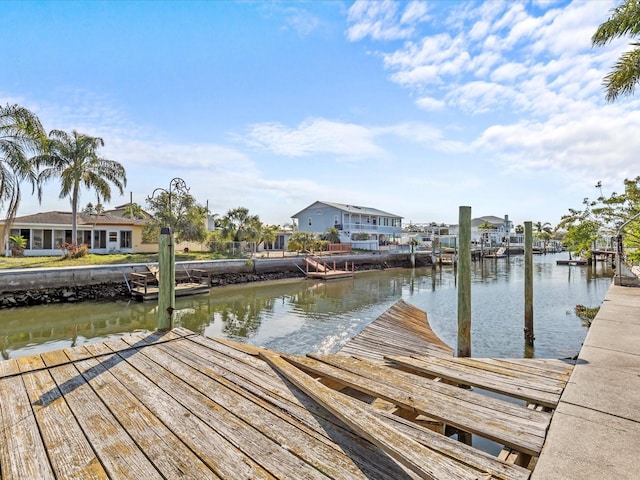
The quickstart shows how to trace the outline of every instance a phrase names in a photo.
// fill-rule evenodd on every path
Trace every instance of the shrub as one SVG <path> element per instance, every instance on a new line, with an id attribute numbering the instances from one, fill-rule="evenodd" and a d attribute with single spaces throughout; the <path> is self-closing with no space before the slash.
<path id="1" fill-rule="evenodd" d="M 10 248 L 12 256 L 24 256 L 24 251 L 27 245 L 27 240 L 22 236 L 17 235 L 9 236 Z"/>
<path id="2" fill-rule="evenodd" d="M 86 256 L 88 252 L 88 247 L 86 244 L 82 244 L 78 245 L 73 243 L 65 243 L 61 248 L 63 254 L 63 258 L 80 258 Z"/>

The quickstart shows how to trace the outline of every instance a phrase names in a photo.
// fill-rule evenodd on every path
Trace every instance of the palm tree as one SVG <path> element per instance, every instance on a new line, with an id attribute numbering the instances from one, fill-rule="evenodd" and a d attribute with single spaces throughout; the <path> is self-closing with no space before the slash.
<path id="1" fill-rule="evenodd" d="M 37 159 L 38 165 L 44 167 L 37 178 L 40 183 L 59 176 L 61 180 L 60 198 L 70 197 L 72 212 L 72 243 L 77 245 L 77 212 L 81 187 L 95 190 L 98 202 L 104 201 L 108 202 L 111 198 L 111 184 L 115 185 L 122 196 L 126 182 L 126 175 L 124 167 L 118 162 L 101 157 L 97 153 L 98 148 L 104 146 L 104 140 L 99 137 L 93 137 L 73 131 L 71 135 L 59 130 L 52 130 L 49 135 L 46 152 Z"/>
<path id="2" fill-rule="evenodd" d="M 244 207 L 239 207 L 228 211 L 226 215 L 219 221 L 222 228 L 222 236 L 227 239 L 234 242 L 247 241 L 258 242 L 262 228 L 262 224 L 258 215 L 249 215 L 249 210 Z"/>
<path id="3" fill-rule="evenodd" d="M 40 191 L 37 181 L 36 165 L 30 155 L 40 153 L 45 133 L 37 116 L 27 109 L 16 105 L 0 106 L 0 208 L 6 204 L 7 209 L 5 233 L 8 233 L 11 224 L 17 212 L 21 196 L 20 185 L 23 180 L 28 180 L 32 185 L 34 189 L 38 188 L 38 194 L 40 198 Z"/>
<path id="4" fill-rule="evenodd" d="M 612 10 L 609 19 L 600 25 L 592 38 L 592 46 L 603 46 L 615 39 L 624 36 L 635 38 L 640 34 L 640 3 L 636 0 L 625 0 L 622 4 Z M 632 48 L 621 55 L 610 73 L 605 76 L 603 83 L 606 90 L 606 100 L 610 102 L 614 101 L 621 95 L 629 95 L 634 93 L 636 85 L 640 80 L 640 42 L 630 42 Z"/>

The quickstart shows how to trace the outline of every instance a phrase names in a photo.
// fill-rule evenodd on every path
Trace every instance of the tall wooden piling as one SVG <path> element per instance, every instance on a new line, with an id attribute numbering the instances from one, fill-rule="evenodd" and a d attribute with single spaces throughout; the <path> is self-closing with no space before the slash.
<path id="1" fill-rule="evenodd" d="M 524 221 L 525 246 L 525 250 L 524 254 L 525 260 L 524 264 L 525 268 L 524 289 L 524 330 L 525 344 L 528 346 L 534 346 L 534 334 L 533 299 L 533 244 L 532 221 Z"/>
<path id="2" fill-rule="evenodd" d="M 457 316 L 458 320 L 457 353 L 458 357 L 471 357 L 471 207 L 467 206 L 459 206 L 459 244 L 458 249 L 459 253 L 458 258 L 458 309 Z"/>
<path id="3" fill-rule="evenodd" d="M 159 237 L 159 252 L 158 256 L 159 266 L 158 320 L 157 325 L 158 330 L 167 330 L 173 328 L 173 312 L 175 308 L 175 257 L 173 237 L 171 230 L 167 227 L 162 227 Z"/>

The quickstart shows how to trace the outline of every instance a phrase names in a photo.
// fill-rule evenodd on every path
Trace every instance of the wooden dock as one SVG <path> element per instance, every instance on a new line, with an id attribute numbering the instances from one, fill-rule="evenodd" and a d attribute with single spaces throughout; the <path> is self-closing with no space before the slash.
<path id="1" fill-rule="evenodd" d="M 587 265 L 588 261 L 584 259 L 559 259 L 561 260 L 556 260 L 556 264 L 558 265 L 577 266 L 582 266 Z"/>
<path id="2" fill-rule="evenodd" d="M 345 269 L 339 269 L 335 261 L 331 264 L 312 257 L 305 257 L 306 271 L 305 273 L 307 278 L 313 278 L 327 280 L 333 279 L 353 277 L 354 271 L 353 263 L 351 264 L 351 268 L 349 268 L 348 262 L 345 261 Z"/>
<path id="3" fill-rule="evenodd" d="M 455 359 L 441 341 L 430 350 L 421 348 L 433 331 L 421 324 L 414 308 L 404 302 L 388 311 L 342 349 L 341 354 L 298 356 L 201 336 L 180 327 L 164 333 L 136 334 L 109 341 L 0 362 L 0 470 L 2 479 L 106 478 L 319 479 L 528 479 L 531 471 L 436 432 L 455 429 L 494 441 L 529 458 L 540 453 L 554 408 L 573 366 L 559 360 Z M 396 337 L 380 361 L 348 355 L 382 347 L 394 320 Z M 501 393 L 500 397 L 485 395 L 484 390 Z M 398 312 L 411 312 L 406 323 Z M 537 410 L 526 405 L 533 403 L 544 406 Z M 418 332 L 420 339 L 415 341 L 410 332 Z M 513 403 L 502 396 L 524 400 Z M 478 387 L 470 390 L 455 385 Z"/>
<path id="4" fill-rule="evenodd" d="M 159 295 L 159 274 L 158 267 L 154 265 L 147 265 L 148 271 L 141 273 L 130 273 L 129 284 L 131 296 L 136 299 L 144 301 L 157 300 Z M 209 293 L 211 281 L 209 273 L 202 270 L 193 269 L 189 270 L 176 270 L 175 296 L 177 297 Z"/>

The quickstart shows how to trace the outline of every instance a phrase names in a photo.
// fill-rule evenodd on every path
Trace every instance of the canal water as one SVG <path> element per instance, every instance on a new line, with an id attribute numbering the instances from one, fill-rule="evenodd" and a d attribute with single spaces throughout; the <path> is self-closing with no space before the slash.
<path id="1" fill-rule="evenodd" d="M 357 273 L 355 277 L 324 282 L 315 280 L 288 280 L 213 288 L 210 294 L 176 299 L 176 318 L 179 325 L 209 336 L 222 337 L 291 353 L 334 352 L 396 301 L 402 299 L 427 312 L 432 328 L 441 338 L 456 349 L 457 307 L 456 277 L 450 265 L 441 268 L 393 269 Z M 568 254 L 534 256 L 534 299 L 535 349 L 525 350 L 523 332 L 524 302 L 524 258 L 520 256 L 474 262 L 472 277 L 472 355 L 476 357 L 514 357 L 567 358 L 578 353 L 587 331 L 574 312 L 574 305 L 599 306 L 610 285 L 613 272 L 605 263 L 589 266 L 556 266 L 556 260 Z M 155 330 L 157 318 L 156 303 L 110 302 L 51 305 L 0 311 L 0 354 L 6 359 L 115 338 L 128 333 Z"/>

